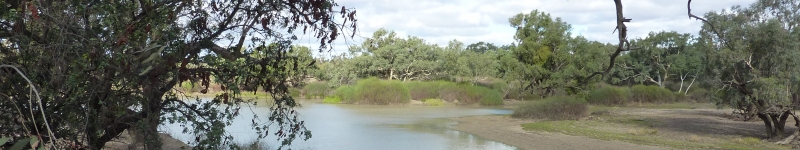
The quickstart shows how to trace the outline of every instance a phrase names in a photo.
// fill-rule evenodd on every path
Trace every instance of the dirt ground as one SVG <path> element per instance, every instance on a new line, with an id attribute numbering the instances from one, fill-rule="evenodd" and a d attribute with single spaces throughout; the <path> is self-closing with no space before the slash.
<path id="1" fill-rule="evenodd" d="M 602 114 L 595 114 L 578 122 L 592 122 L 601 126 L 591 126 L 600 130 L 615 132 L 626 132 L 630 126 L 626 127 L 611 123 L 606 125 L 607 120 L 619 118 L 647 120 L 652 123 L 646 125 L 649 130 L 651 128 L 658 132 L 652 136 L 665 139 L 678 139 L 690 142 L 702 142 L 706 141 L 725 142 L 736 141 L 730 139 L 740 139 L 750 137 L 758 142 L 766 143 L 757 139 L 766 138 L 765 128 L 761 120 L 745 122 L 733 115 L 731 109 L 702 108 L 698 109 L 664 109 L 642 108 L 618 108 L 620 109 L 607 110 Z M 459 131 L 470 133 L 481 137 L 511 145 L 523 149 L 612 149 L 616 150 L 635 149 L 677 149 L 674 147 L 643 145 L 614 140 L 603 140 L 582 136 L 575 136 L 558 133 L 526 131 L 522 129 L 522 124 L 537 122 L 537 120 L 511 118 L 507 116 L 473 116 L 452 119 L 460 122 L 454 128 Z M 788 135 L 797 130 L 792 119 L 788 119 L 784 135 Z"/>
<path id="2" fill-rule="evenodd" d="M 133 143 L 132 136 L 125 131 L 118 137 L 111 141 L 107 143 L 103 149 L 108 150 L 133 150 L 144 149 L 142 148 L 140 144 Z M 181 141 L 171 137 L 169 134 L 159 133 L 163 144 L 162 149 L 165 150 L 181 150 L 185 149 L 188 150 L 193 148 Z"/>

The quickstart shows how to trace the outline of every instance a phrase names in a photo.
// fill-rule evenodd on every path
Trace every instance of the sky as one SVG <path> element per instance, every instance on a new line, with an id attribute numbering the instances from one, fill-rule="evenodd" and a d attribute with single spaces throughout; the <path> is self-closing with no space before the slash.
<path id="1" fill-rule="evenodd" d="M 370 38 L 373 32 L 381 28 L 396 32 L 401 37 L 414 36 L 422 38 L 427 42 L 441 46 L 446 46 L 448 42 L 454 39 L 462 42 L 466 45 L 482 41 L 492 43 L 496 45 L 505 45 L 514 42 L 513 36 L 515 29 L 508 24 L 508 18 L 520 13 L 530 13 L 533 9 L 549 13 L 553 18 L 558 17 L 572 26 L 571 35 L 576 36 L 582 36 L 588 39 L 605 43 L 617 43 L 616 34 L 611 34 L 616 25 L 615 3 L 610 0 L 335 0 L 339 5 L 357 10 L 358 30 L 354 38 L 338 38 L 335 42 L 333 51 L 321 53 L 326 56 L 346 52 L 349 45 L 360 44 L 364 38 Z M 649 32 L 668 31 L 697 34 L 703 22 L 688 18 L 686 5 L 688 1 L 680 0 L 623 0 L 623 12 L 626 18 L 632 18 L 631 22 L 627 23 L 629 39 L 646 37 Z M 692 5 L 692 13 L 700 16 L 710 11 L 720 11 L 735 5 L 748 6 L 756 0 L 693 0 Z M 315 48 L 318 41 L 311 36 L 306 35 L 300 37 L 296 44 L 308 46 Z M 321 56 L 315 51 L 315 56 Z"/>

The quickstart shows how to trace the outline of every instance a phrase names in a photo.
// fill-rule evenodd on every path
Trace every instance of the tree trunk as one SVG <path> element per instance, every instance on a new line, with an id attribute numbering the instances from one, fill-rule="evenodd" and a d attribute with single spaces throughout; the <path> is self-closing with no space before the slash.
<path id="1" fill-rule="evenodd" d="M 763 121 L 766 128 L 767 134 L 769 139 L 774 137 L 772 130 L 773 132 L 773 125 L 769 115 L 761 113 L 760 113 L 756 115 Z"/>
<path id="2" fill-rule="evenodd" d="M 690 89 L 694 82 L 697 77 L 695 73 L 695 77 L 694 75 L 693 79 L 687 87 L 685 91 L 684 92 L 685 95 L 688 95 L 688 90 Z"/>
<path id="3" fill-rule="evenodd" d="M 387 80 L 392 80 L 394 70 L 393 69 L 389 69 L 390 73 L 388 77 L 387 76 Z"/>

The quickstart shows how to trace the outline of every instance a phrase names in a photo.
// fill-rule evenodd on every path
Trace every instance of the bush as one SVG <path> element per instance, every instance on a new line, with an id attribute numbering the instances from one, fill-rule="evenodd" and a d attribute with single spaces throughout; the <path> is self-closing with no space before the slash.
<path id="1" fill-rule="evenodd" d="M 342 103 L 351 104 L 356 102 L 355 96 L 356 94 L 355 87 L 353 86 L 341 86 L 335 90 L 334 95 L 335 96 L 341 98 L 341 101 Z"/>
<path id="2" fill-rule="evenodd" d="M 587 103 L 584 99 L 577 98 L 570 96 L 554 96 L 538 101 L 534 101 L 526 103 L 520 106 L 513 111 L 512 117 L 518 118 L 522 118 L 545 119 L 556 120 L 579 119 L 586 116 L 588 109 Z"/>
<path id="3" fill-rule="evenodd" d="M 641 103 L 661 103 L 676 102 L 676 94 L 668 89 L 663 88 L 656 86 L 634 85 L 636 86 L 631 87 L 632 98 L 631 100 Z"/>
<path id="4" fill-rule="evenodd" d="M 408 88 L 411 96 L 411 99 L 417 100 L 421 100 L 433 98 L 437 98 L 439 94 L 438 93 L 440 89 L 440 84 L 445 83 L 441 81 L 430 82 L 410 81 L 412 82 L 407 82 L 403 84 Z"/>
<path id="5" fill-rule="evenodd" d="M 305 97 L 308 99 L 317 98 L 321 98 L 325 97 L 328 91 L 329 87 L 327 83 L 323 82 L 311 82 L 313 83 L 309 83 L 303 88 L 305 92 Z"/>
<path id="6" fill-rule="evenodd" d="M 444 83 L 440 85 L 439 98 L 451 102 L 458 102 L 464 104 L 472 104 L 479 103 L 487 105 L 497 105 L 502 104 L 503 99 L 501 94 L 497 91 L 485 87 L 477 86 L 473 86 L 465 84 L 448 83 Z"/>
<path id="7" fill-rule="evenodd" d="M 697 87 L 699 88 L 691 88 L 693 89 L 688 92 L 688 98 L 693 100 L 696 102 L 711 102 L 710 97 L 712 97 L 712 93 L 709 92 L 705 89 L 701 88 Z"/>
<path id="8" fill-rule="evenodd" d="M 628 99 L 631 94 L 629 89 L 624 87 L 619 87 L 608 85 L 603 85 L 588 92 L 587 101 L 592 104 L 607 105 L 625 105 L 628 103 Z"/>
<path id="9" fill-rule="evenodd" d="M 381 104 L 406 103 L 410 102 L 410 98 L 409 90 L 403 84 L 398 81 L 383 81 L 376 78 L 369 78 L 358 82 L 355 88 L 355 97 L 356 103 L 369 104 Z"/>
<path id="10" fill-rule="evenodd" d="M 340 97 L 336 96 L 328 96 L 323 99 L 323 103 L 334 104 L 338 104 L 342 102 L 342 99 Z"/>
<path id="11" fill-rule="evenodd" d="M 426 99 L 422 101 L 425 105 L 430 106 L 443 106 L 445 104 L 443 100 L 439 99 L 432 98 L 430 99 Z"/>
<path id="12" fill-rule="evenodd" d="M 291 97 L 295 98 L 299 98 L 300 96 L 300 90 L 296 88 L 289 88 L 288 91 Z"/>

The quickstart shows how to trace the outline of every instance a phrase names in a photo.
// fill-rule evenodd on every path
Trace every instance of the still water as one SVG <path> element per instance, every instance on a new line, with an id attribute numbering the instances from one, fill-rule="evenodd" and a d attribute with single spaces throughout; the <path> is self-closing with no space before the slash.
<path id="1" fill-rule="evenodd" d="M 298 139 L 288 148 L 297 149 L 358 150 L 393 149 L 429 149 L 433 150 L 454 149 L 486 149 L 501 150 L 518 148 L 501 143 L 480 138 L 467 133 L 456 131 L 450 128 L 458 122 L 447 119 L 456 117 L 482 115 L 510 114 L 511 110 L 476 107 L 449 107 L 405 106 L 347 105 L 326 104 L 311 100 L 305 100 L 300 103 L 304 106 L 296 110 L 301 114 L 299 118 L 305 119 L 306 126 L 312 133 L 312 138 L 307 141 Z M 256 137 L 254 130 L 250 128 L 252 113 L 263 114 L 268 114 L 268 108 L 263 106 L 253 106 L 251 113 L 248 109 L 242 109 L 241 115 L 234 122 L 232 126 L 226 128 L 230 134 L 234 135 L 235 141 L 242 143 L 252 142 Z M 184 141 L 195 139 L 190 135 L 180 134 L 182 128 L 176 125 L 167 125 L 160 128 L 169 133 L 175 138 Z M 275 148 L 279 143 L 273 136 L 261 140 Z"/>

